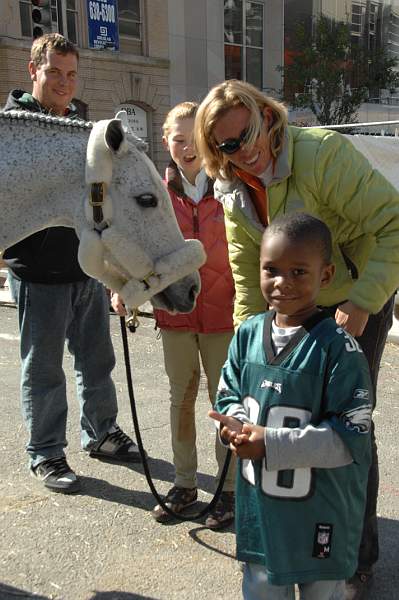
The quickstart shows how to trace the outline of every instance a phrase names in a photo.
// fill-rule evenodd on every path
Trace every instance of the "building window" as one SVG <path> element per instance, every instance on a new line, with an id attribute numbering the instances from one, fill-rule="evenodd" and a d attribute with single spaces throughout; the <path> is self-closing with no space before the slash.
<path id="1" fill-rule="evenodd" d="M 399 12 L 395 13 L 393 9 L 391 9 L 391 13 L 389 23 L 389 38 L 388 36 L 389 51 L 391 56 L 399 60 Z"/>
<path id="2" fill-rule="evenodd" d="M 77 0 L 50 0 L 51 18 L 51 31 L 60 33 L 73 43 L 78 44 L 77 24 L 78 18 Z M 28 37 L 32 38 L 32 22 L 31 13 L 32 7 L 31 0 L 20 0 L 19 4 L 20 8 L 21 28 L 22 37 Z"/>
<path id="3" fill-rule="evenodd" d="M 21 33 L 23 37 L 32 37 L 32 33 L 31 10 L 31 0 L 20 0 L 19 5 L 20 11 L 21 29 Z"/>
<path id="4" fill-rule="evenodd" d="M 261 89 L 263 85 L 263 79 L 262 74 L 263 70 L 264 26 L 264 7 L 263 3 L 250 0 L 224 0 L 224 38 L 225 72 L 226 79 L 236 78 L 247 81 Z"/>
<path id="5" fill-rule="evenodd" d="M 374 4 L 370 4 L 369 25 L 369 34 L 371 35 L 375 35 L 376 31 L 376 25 L 378 14 L 378 6 Z"/>
<path id="6" fill-rule="evenodd" d="M 137 40 L 141 40 L 140 0 L 118 0 L 118 12 L 119 32 L 120 36 L 126 36 Z"/>
<path id="7" fill-rule="evenodd" d="M 359 3 L 352 3 L 351 18 L 351 34 L 357 36 L 361 36 L 364 31 L 364 20 L 365 6 Z"/>

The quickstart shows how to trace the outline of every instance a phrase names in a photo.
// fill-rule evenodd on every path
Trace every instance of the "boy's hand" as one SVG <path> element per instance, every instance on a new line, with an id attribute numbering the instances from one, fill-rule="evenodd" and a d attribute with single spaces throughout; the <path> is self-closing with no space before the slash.
<path id="1" fill-rule="evenodd" d="M 241 434 L 237 436 L 234 442 L 234 448 L 233 452 L 242 459 L 260 460 L 264 458 L 266 453 L 264 440 L 265 428 L 262 426 L 248 423 L 244 423 Z"/>
<path id="2" fill-rule="evenodd" d="M 221 414 L 213 410 L 208 411 L 208 416 L 217 421 L 220 422 L 220 435 L 222 439 L 226 442 L 230 443 L 231 448 L 233 448 L 234 441 L 238 435 L 242 433 L 243 423 L 237 419 L 233 417 Z"/>
<path id="3" fill-rule="evenodd" d="M 358 337 L 362 335 L 369 317 L 369 313 L 356 305 L 352 301 L 347 301 L 338 307 L 335 314 L 335 319 L 338 325 L 348 332 L 354 337 Z"/>

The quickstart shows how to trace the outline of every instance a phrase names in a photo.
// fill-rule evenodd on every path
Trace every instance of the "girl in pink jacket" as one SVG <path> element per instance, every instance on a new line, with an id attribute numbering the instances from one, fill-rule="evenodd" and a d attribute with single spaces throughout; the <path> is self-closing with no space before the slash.
<path id="1" fill-rule="evenodd" d="M 234 286 L 228 256 L 223 207 L 213 196 L 213 181 L 207 177 L 193 143 L 194 119 L 198 104 L 191 102 L 184 102 L 176 106 L 168 113 L 163 128 L 163 141 L 171 156 L 171 162 L 166 171 L 166 182 L 179 225 L 185 238 L 197 238 L 203 243 L 207 256 L 206 264 L 200 269 L 201 289 L 195 309 L 191 313 L 173 315 L 161 310 L 156 310 L 155 314 L 162 338 L 165 367 L 170 383 L 170 408 L 171 431 L 175 477 L 174 485 L 167 493 L 165 501 L 176 512 L 180 512 L 197 501 L 197 465 L 195 407 L 202 367 L 205 372 L 210 402 L 214 403 L 221 370 L 227 356 L 227 350 L 233 334 L 233 322 L 232 317 L 234 294 Z M 214 510 L 207 518 L 206 526 L 216 529 L 223 528 L 234 520 L 234 464 L 230 465 L 221 497 Z M 216 439 L 216 457 L 218 465 L 217 485 L 227 452 Z M 151 513 L 158 522 L 166 522 L 171 518 L 158 504 Z"/>

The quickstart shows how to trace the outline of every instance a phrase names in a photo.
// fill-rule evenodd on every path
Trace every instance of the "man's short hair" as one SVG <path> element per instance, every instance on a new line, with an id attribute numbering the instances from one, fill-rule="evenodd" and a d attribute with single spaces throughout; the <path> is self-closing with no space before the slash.
<path id="1" fill-rule="evenodd" d="M 286 214 L 275 219 L 271 223 L 265 230 L 262 241 L 278 233 L 284 233 L 290 241 L 300 243 L 306 242 L 320 252 L 325 264 L 330 264 L 332 255 L 332 239 L 330 230 L 324 222 L 317 218 L 309 214 L 300 212 L 296 213 L 295 212 Z"/>
<path id="2" fill-rule="evenodd" d="M 31 48 L 31 60 L 37 68 L 45 60 L 47 51 L 53 50 L 57 53 L 64 55 L 71 53 L 75 55 L 78 61 L 79 59 L 79 52 L 74 44 L 58 33 L 49 33 L 35 39 Z"/>

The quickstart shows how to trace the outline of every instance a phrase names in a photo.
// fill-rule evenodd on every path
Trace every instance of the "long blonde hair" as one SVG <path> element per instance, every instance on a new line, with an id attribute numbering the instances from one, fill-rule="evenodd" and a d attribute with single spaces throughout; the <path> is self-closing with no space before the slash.
<path id="1" fill-rule="evenodd" d="M 231 108 L 242 106 L 246 107 L 250 113 L 247 142 L 249 146 L 254 144 L 260 132 L 261 124 L 259 114 L 266 107 L 271 109 L 271 125 L 268 133 L 270 142 L 271 155 L 276 158 L 281 151 L 284 137 L 284 133 L 288 123 L 287 109 L 282 103 L 264 94 L 251 84 L 240 80 L 230 79 L 212 88 L 199 106 L 195 120 L 194 133 L 197 150 L 202 157 L 207 174 L 214 179 L 218 178 L 234 179 L 234 167 L 227 156 L 219 150 L 213 136 L 213 130 L 218 120 Z"/>

